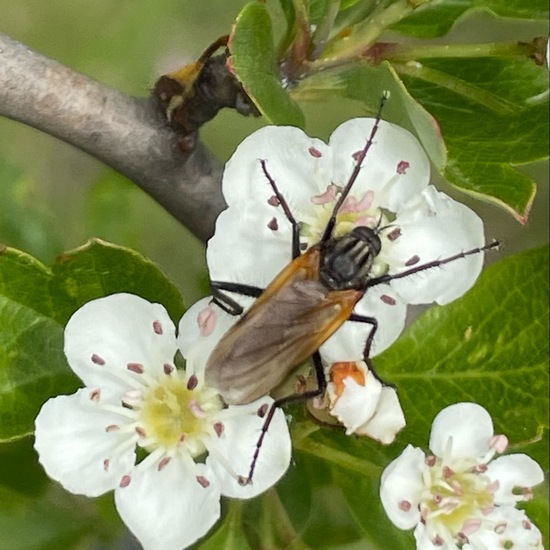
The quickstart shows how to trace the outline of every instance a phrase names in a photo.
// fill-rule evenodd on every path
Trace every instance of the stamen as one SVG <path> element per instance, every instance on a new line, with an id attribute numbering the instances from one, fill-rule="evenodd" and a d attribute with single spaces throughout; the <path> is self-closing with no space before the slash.
<path id="1" fill-rule="evenodd" d="M 213 425 L 214 429 L 214 430 L 217 436 L 220 437 L 223 435 L 224 431 L 224 424 L 221 422 L 217 422 Z"/>
<path id="2" fill-rule="evenodd" d="M 388 305 L 396 305 L 396 299 L 388 295 L 384 294 L 385 295 L 381 295 L 380 298 L 382 302 Z"/>
<path id="3" fill-rule="evenodd" d="M 409 267 L 410 266 L 417 264 L 420 260 L 419 256 L 417 255 L 413 255 L 410 259 L 405 262 L 405 266 Z"/>
<path id="4" fill-rule="evenodd" d="M 263 418 L 266 414 L 269 407 L 270 406 L 266 403 L 265 403 L 258 409 L 257 413 L 258 417 Z"/>
<path id="5" fill-rule="evenodd" d="M 135 432 L 137 433 L 139 437 L 144 438 L 146 437 L 146 433 L 145 430 L 141 427 L 140 426 L 136 426 L 135 428 Z"/>
<path id="6" fill-rule="evenodd" d="M 132 363 L 127 363 L 127 368 L 128 370 L 137 374 L 143 374 L 144 372 L 144 368 L 143 364 L 130 362 Z"/>
<path id="7" fill-rule="evenodd" d="M 161 335 L 163 334 L 163 329 L 162 325 L 160 321 L 157 320 L 153 322 L 153 329 L 156 335 Z"/>
<path id="8" fill-rule="evenodd" d="M 200 418 L 202 419 L 207 418 L 207 414 L 202 408 L 200 404 L 197 400 L 194 399 L 189 402 L 189 409 L 195 418 Z"/>
<path id="9" fill-rule="evenodd" d="M 207 488 L 210 484 L 209 480 L 206 477 L 202 476 L 196 476 L 196 478 L 199 483 L 202 487 Z"/>
<path id="10" fill-rule="evenodd" d="M 308 151 L 312 157 L 316 158 L 320 158 L 322 157 L 322 153 L 316 148 L 312 146 L 310 147 L 309 147 Z"/>
<path id="11" fill-rule="evenodd" d="M 399 502 L 398 506 L 401 510 L 405 512 L 409 512 L 412 506 L 411 502 L 406 500 L 403 500 Z"/>
<path id="12" fill-rule="evenodd" d="M 432 467 L 436 465 L 437 459 L 434 455 L 430 455 L 425 457 L 425 463 L 428 467 Z"/>
<path id="13" fill-rule="evenodd" d="M 273 231 L 277 231 L 278 229 L 278 222 L 276 218 L 274 216 L 268 223 L 267 225 L 268 229 L 272 230 Z"/>
<path id="14" fill-rule="evenodd" d="M 107 472 L 109 468 L 110 462 L 110 460 L 108 459 L 104 459 L 103 464 L 103 470 Z"/>
<path id="15" fill-rule="evenodd" d="M 335 184 L 331 184 L 327 186 L 327 187 L 324 193 L 317 195 L 312 196 L 310 200 L 313 204 L 317 205 L 321 205 L 330 203 L 335 201 L 338 192 L 338 188 Z"/>
<path id="16" fill-rule="evenodd" d="M 174 370 L 174 366 L 171 365 L 167 363 L 164 363 L 163 368 L 163 370 L 166 375 L 170 375 Z"/>
<path id="17" fill-rule="evenodd" d="M 193 374 L 193 375 L 190 376 L 187 383 L 187 389 L 191 391 L 195 389 L 196 388 L 198 384 L 198 380 L 197 376 Z"/>
<path id="18" fill-rule="evenodd" d="M 388 240 L 392 241 L 393 242 L 394 241 L 401 236 L 401 229 L 399 228 L 394 228 L 387 236 Z"/>
<path id="19" fill-rule="evenodd" d="M 401 175 L 406 173 L 406 170 L 410 167 L 410 163 L 406 161 L 403 160 L 399 162 L 397 168 L 397 173 Z"/>
<path id="20" fill-rule="evenodd" d="M 104 359 L 100 356 L 96 354 L 93 354 L 91 357 L 91 361 L 95 364 L 102 366 L 106 363 Z"/>
<path id="21" fill-rule="evenodd" d="M 100 389 L 95 389 L 90 392 L 89 397 L 91 401 L 98 402 L 100 401 L 100 397 L 101 393 Z"/>
<path id="22" fill-rule="evenodd" d="M 130 484 L 131 480 L 131 476 L 129 475 L 124 475 L 121 479 L 119 485 L 120 488 L 124 488 L 128 486 Z"/>
<path id="23" fill-rule="evenodd" d="M 118 431 L 120 430 L 120 426 L 116 424 L 110 424 L 112 425 L 108 425 L 105 429 L 106 432 L 109 433 L 113 432 Z"/>
<path id="24" fill-rule="evenodd" d="M 456 474 L 455 473 L 449 466 L 444 466 L 442 470 L 443 476 L 446 480 Z"/>
<path id="25" fill-rule="evenodd" d="M 167 456 L 160 460 L 160 461 L 158 465 L 157 470 L 160 471 L 166 467 L 168 463 L 172 460 L 172 457 Z"/>
<path id="26" fill-rule="evenodd" d="M 267 203 L 271 206 L 277 207 L 281 204 L 280 201 L 276 195 L 272 195 L 267 201 Z"/>

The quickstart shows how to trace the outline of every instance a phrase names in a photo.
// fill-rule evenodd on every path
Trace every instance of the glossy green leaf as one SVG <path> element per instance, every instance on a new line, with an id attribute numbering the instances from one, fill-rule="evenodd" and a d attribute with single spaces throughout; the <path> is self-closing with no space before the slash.
<path id="1" fill-rule="evenodd" d="M 457 401 L 474 401 L 484 406 L 492 416 L 497 432 L 506 434 L 515 451 L 529 446 L 530 452 L 547 467 L 548 454 L 541 435 L 548 429 L 548 285 L 548 247 L 543 247 L 507 258 L 486 269 L 473 289 L 461 299 L 444 307 L 434 306 L 408 329 L 395 345 L 374 360 L 381 376 L 397 385 L 408 423 L 402 440 L 424 445 L 430 425 L 436 413 L 445 406 Z"/>
<path id="2" fill-rule="evenodd" d="M 291 98 L 283 86 L 279 73 L 275 57 L 271 19 L 266 7 L 263 3 L 254 2 L 245 6 L 238 16 L 232 31 L 229 44 L 231 68 L 264 117 L 269 123 L 304 127 L 304 118 L 300 108 Z"/>
<path id="3" fill-rule="evenodd" d="M 509 211 L 523 224 L 527 220 L 536 189 L 535 181 L 517 171 L 516 166 L 548 158 L 548 77 L 546 68 L 537 66 L 528 59 L 500 58 L 467 59 L 453 59 L 427 60 L 419 67 L 401 65 L 396 67 L 409 91 L 437 120 L 448 149 L 448 163 L 442 173 L 455 186 L 473 195 L 493 201 Z"/>
<path id="4" fill-rule="evenodd" d="M 77 506 L 77 499 L 73 497 L 73 503 L 67 502 L 63 505 L 56 501 L 54 494 L 46 494 L 39 498 L 31 498 L 16 492 L 0 486 L 0 540 L 0 550 L 57 550 L 63 548 L 77 548 L 77 541 L 83 539 L 88 532 L 92 530 L 92 519 L 82 507 L 82 502 Z"/>
<path id="5" fill-rule="evenodd" d="M 150 301 L 164 304 L 175 322 L 183 314 L 183 304 L 178 290 L 154 264 L 133 251 L 93 239 L 87 245 L 59 257 L 50 270 L 27 254 L 8 248 L 0 251 L 0 440 L 11 440 L 32 433 L 34 420 L 42 404 L 52 395 L 73 393 L 80 384 L 67 365 L 63 351 L 63 327 L 75 310 L 90 300 L 118 292 L 134 293 Z"/>
<path id="6" fill-rule="evenodd" d="M 483 11 L 502 17 L 515 18 L 523 18 L 529 20 L 548 21 L 548 3 L 544 0 L 534 0 L 527 2 L 520 0 L 445 0 L 438 2 L 430 2 L 397 24 L 392 28 L 404 34 L 426 38 L 441 36 L 447 33 L 458 20 L 470 12 Z"/>

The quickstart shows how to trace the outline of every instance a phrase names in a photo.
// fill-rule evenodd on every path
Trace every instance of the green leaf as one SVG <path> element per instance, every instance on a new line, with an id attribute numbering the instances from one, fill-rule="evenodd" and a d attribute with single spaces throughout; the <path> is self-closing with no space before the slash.
<path id="1" fill-rule="evenodd" d="M 425 60 L 419 68 L 411 65 L 395 65 L 409 91 L 438 121 L 448 149 L 448 163 L 442 173 L 455 186 L 468 193 L 494 202 L 507 210 L 523 224 L 527 220 L 537 186 L 532 179 L 517 171 L 516 166 L 548 158 L 548 71 L 527 59 L 501 58 L 455 59 Z"/>
<path id="2" fill-rule="evenodd" d="M 92 518 L 88 516 L 83 508 L 83 500 L 75 498 L 65 498 L 64 506 L 55 498 L 55 494 L 46 494 L 39 498 L 31 498 L 16 492 L 0 486 L 0 531 L 2 535 L 0 539 L 0 550 L 54 550 L 62 548 L 77 548 L 76 543 L 93 529 Z"/>
<path id="3" fill-rule="evenodd" d="M 461 17 L 477 12 L 487 12 L 498 16 L 512 18 L 523 18 L 531 21 L 535 20 L 543 22 L 548 22 L 548 3 L 544 0 L 534 0 L 527 2 L 520 0 L 445 0 L 426 4 L 391 28 L 405 34 L 424 38 L 437 37 L 446 34 Z"/>
<path id="4" fill-rule="evenodd" d="M 414 323 L 391 348 L 375 359 L 375 365 L 382 376 L 397 386 L 407 420 L 407 427 L 400 437 L 404 441 L 425 446 L 433 418 L 438 411 L 453 402 L 474 401 L 485 407 L 493 418 L 496 432 L 506 434 L 514 451 L 528 448 L 548 468 L 548 455 L 542 439 L 543 431 L 548 429 L 548 270 L 548 246 L 507 258 L 486 269 L 473 289 L 461 299 L 444 307 L 434 306 Z"/>
<path id="5" fill-rule="evenodd" d="M 304 123 L 304 118 L 300 108 L 289 96 L 281 81 L 275 57 L 271 19 L 265 5 L 261 3 L 255 2 L 246 5 L 238 16 L 232 31 L 229 44 L 231 68 L 266 120 L 272 124 L 291 125 L 303 127 Z"/>
<path id="6" fill-rule="evenodd" d="M 133 251 L 94 239 L 87 245 L 59 257 L 51 270 L 23 252 L 7 248 L 0 250 L 0 440 L 12 440 L 32 433 L 35 418 L 42 404 L 52 396 L 74 392 L 80 384 L 68 366 L 63 351 L 63 326 L 77 309 L 90 300 L 118 292 L 129 292 L 165 306 L 176 323 L 185 310 L 178 290 L 154 264 Z"/>

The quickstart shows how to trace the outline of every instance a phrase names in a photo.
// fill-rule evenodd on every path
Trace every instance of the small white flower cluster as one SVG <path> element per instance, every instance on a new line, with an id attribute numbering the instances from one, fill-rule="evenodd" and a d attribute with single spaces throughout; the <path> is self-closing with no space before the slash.
<path id="1" fill-rule="evenodd" d="M 443 409 L 434 420 L 429 444 L 432 454 L 426 456 L 421 449 L 409 445 L 385 470 L 382 476 L 380 492 L 382 503 L 390 519 L 399 529 L 413 529 L 418 550 L 497 550 L 505 548 L 543 550 L 541 533 L 524 512 L 515 507 L 518 502 L 529 500 L 532 496 L 531 488 L 544 480 L 543 471 L 537 463 L 525 454 L 514 454 L 493 458 L 505 451 L 508 443 L 504 435 L 494 435 L 491 417 L 483 407 L 473 403 L 459 403 Z"/>
<path id="2" fill-rule="evenodd" d="M 36 419 L 36 449 L 48 474 L 72 492 L 94 497 L 114 489 L 116 505 L 121 517 L 146 550 L 179 550 L 205 535 L 220 516 L 220 497 L 251 498 L 277 482 L 289 466 L 291 453 L 290 436 L 283 413 L 277 410 L 262 442 L 252 485 L 239 483 L 253 457 L 266 412 L 273 400 L 267 396 L 247 405 L 226 406 L 218 389 L 205 385 L 205 366 L 214 347 L 237 320 L 206 298 L 190 308 L 179 322 L 178 334 L 164 307 L 128 294 L 117 294 L 89 302 L 75 313 L 65 329 L 65 351 L 69 364 L 86 386 L 73 395 L 49 399 Z M 262 171 L 261 158 L 300 225 L 301 250 L 316 244 L 372 130 L 375 119 L 362 118 L 349 121 L 335 130 L 328 145 L 292 127 L 265 127 L 244 140 L 226 166 L 222 187 L 228 207 L 218 218 L 215 235 L 208 244 L 207 257 L 211 280 L 265 288 L 291 259 L 291 224 Z M 412 266 L 484 244 L 483 226 L 476 214 L 429 185 L 429 161 L 417 140 L 405 130 L 383 121 L 351 192 L 338 212 L 334 234 L 339 237 L 358 225 L 378 229 L 382 247 L 372 267 L 372 276 L 400 273 Z M 451 502 L 462 500 L 452 492 L 481 489 L 485 499 L 479 513 L 462 515 L 475 523 L 500 522 L 508 513 L 508 537 L 519 523 L 509 507 L 490 508 L 500 494 L 491 477 L 475 470 L 487 462 L 456 461 L 457 439 L 448 444 L 434 448 L 434 464 L 420 461 L 418 451 L 408 449 L 404 456 L 413 455 L 416 476 L 403 479 L 404 486 L 414 485 L 415 493 L 400 492 L 393 479 L 406 467 L 406 457 L 391 464 L 383 479 L 382 498 L 393 522 L 404 529 L 417 523 L 418 539 L 446 543 L 474 532 L 464 520 L 456 530 L 441 523 Z M 362 361 L 369 324 L 347 322 L 320 347 L 327 383 L 326 408 L 350 433 L 366 435 L 388 445 L 406 423 L 395 389 L 383 385 Z M 482 269 L 482 253 L 452 264 L 371 288 L 353 309 L 357 314 L 376 318 L 379 324 L 372 350 L 378 354 L 394 342 L 403 329 L 407 304 L 437 302 L 444 305 L 470 289 Z M 434 472 L 449 486 L 439 505 Z M 247 309 L 254 300 L 233 293 L 231 297 Z M 187 358 L 186 371 L 175 367 L 176 352 Z"/>

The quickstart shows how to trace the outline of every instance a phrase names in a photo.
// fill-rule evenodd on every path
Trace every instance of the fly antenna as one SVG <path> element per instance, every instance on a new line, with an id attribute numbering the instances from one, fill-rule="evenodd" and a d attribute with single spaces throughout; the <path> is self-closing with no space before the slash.
<path id="1" fill-rule="evenodd" d="M 390 95 L 388 91 L 384 91 L 380 101 L 375 121 L 369 137 L 365 145 L 356 157 L 356 163 L 352 173 L 348 181 L 336 203 L 332 211 L 331 216 L 326 226 L 320 242 L 322 246 L 331 238 L 336 222 L 336 218 L 339 210 L 349 194 L 360 172 L 362 164 L 366 156 L 368 151 L 372 145 L 380 124 L 382 112 L 385 104 Z"/>

